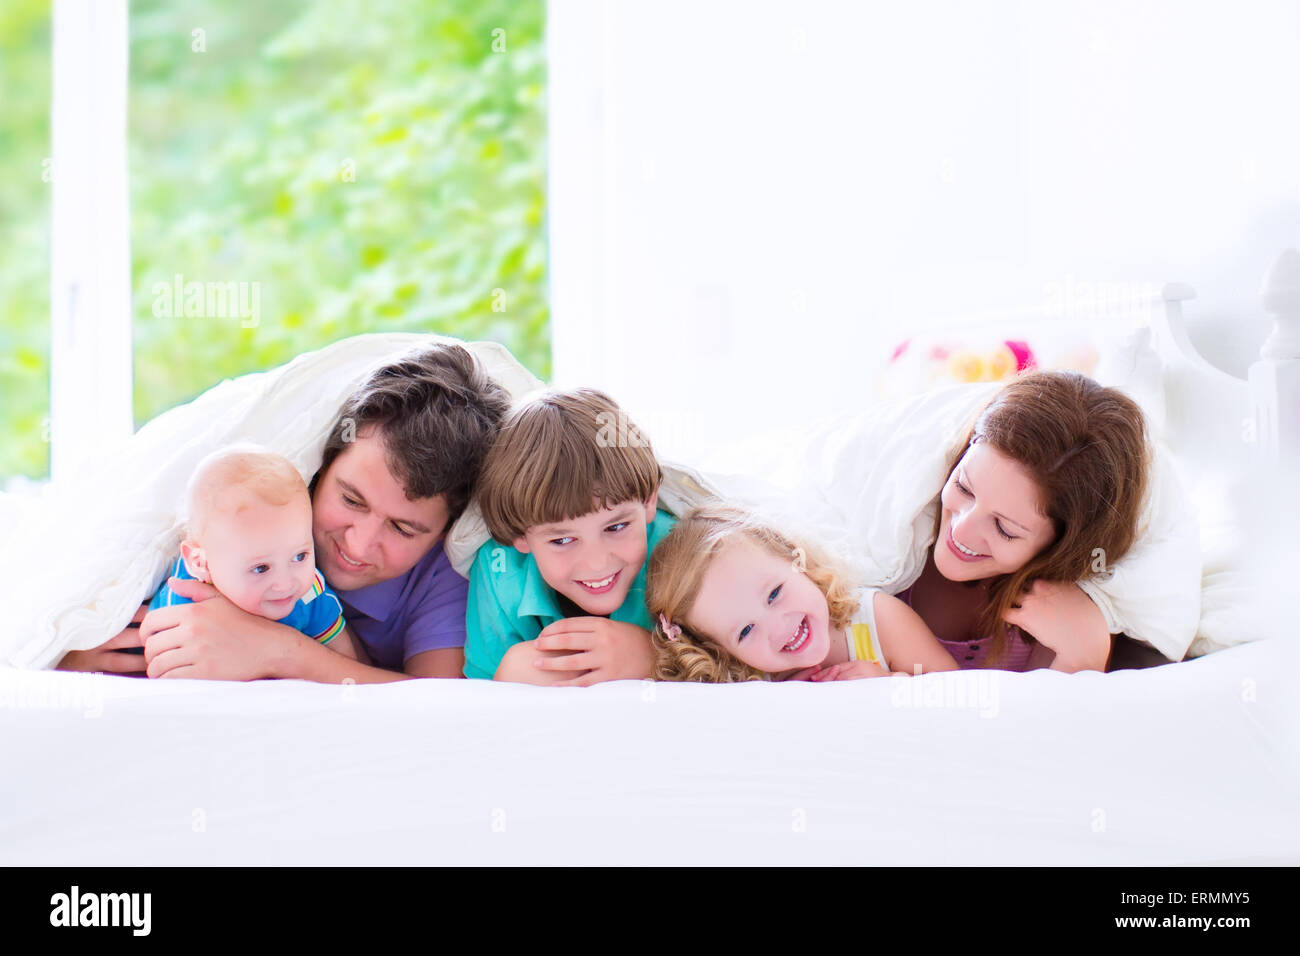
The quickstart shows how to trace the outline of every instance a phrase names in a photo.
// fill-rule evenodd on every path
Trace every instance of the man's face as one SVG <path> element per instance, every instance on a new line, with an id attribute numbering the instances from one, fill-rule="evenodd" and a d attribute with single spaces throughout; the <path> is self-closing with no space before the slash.
<path id="1" fill-rule="evenodd" d="M 444 495 L 409 500 L 402 485 L 389 470 L 382 434 L 378 429 L 368 429 L 347 445 L 317 482 L 313 503 L 313 533 L 317 565 L 332 588 L 346 592 L 391 579 L 407 572 L 436 545 L 447 528 L 449 513 Z"/>
<path id="2" fill-rule="evenodd" d="M 630 501 L 608 508 L 602 508 L 570 520 L 532 527 L 513 543 L 519 551 L 532 554 L 545 581 L 553 589 L 593 616 L 608 616 L 622 605 L 647 556 L 647 524 L 654 520 L 657 500 L 657 492 L 646 502 Z"/>

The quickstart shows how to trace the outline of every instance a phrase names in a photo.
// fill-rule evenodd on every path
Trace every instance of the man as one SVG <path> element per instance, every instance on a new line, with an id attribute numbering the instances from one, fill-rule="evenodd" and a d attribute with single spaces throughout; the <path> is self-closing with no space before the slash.
<path id="1" fill-rule="evenodd" d="M 224 679 L 294 678 L 336 683 L 349 679 L 361 684 L 417 677 L 458 677 L 462 674 L 467 582 L 451 568 L 442 545 L 445 533 L 468 505 L 484 456 L 509 405 L 509 394 L 487 376 L 466 349 L 446 343 L 403 358 L 376 371 L 344 405 L 326 443 L 322 463 L 312 482 L 314 560 L 339 598 L 367 661 L 353 661 L 281 624 L 243 612 L 202 582 L 171 580 L 173 589 L 196 603 L 138 612 L 133 625 L 96 649 L 67 653 L 58 666 L 63 669 L 168 677 Z M 143 656 L 124 649 L 143 646 Z"/>

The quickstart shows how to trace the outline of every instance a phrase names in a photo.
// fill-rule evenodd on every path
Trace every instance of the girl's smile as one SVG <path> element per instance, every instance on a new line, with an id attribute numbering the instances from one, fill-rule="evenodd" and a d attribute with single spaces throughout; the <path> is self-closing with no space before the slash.
<path id="1" fill-rule="evenodd" d="M 792 560 L 778 556 L 742 537 L 725 545 L 709 565 L 687 623 L 693 631 L 716 642 L 741 661 L 763 672 L 778 674 L 823 663 L 830 652 L 829 609 L 824 595 L 805 574 L 795 569 Z"/>

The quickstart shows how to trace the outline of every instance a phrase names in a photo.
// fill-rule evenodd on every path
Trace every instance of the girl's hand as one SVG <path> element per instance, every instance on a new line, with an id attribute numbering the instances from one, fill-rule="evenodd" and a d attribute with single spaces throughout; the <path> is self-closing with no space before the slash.
<path id="1" fill-rule="evenodd" d="M 817 682 L 840 681 L 889 676 L 890 672 L 873 662 L 860 660 L 835 664 L 820 669 L 808 679 Z"/>
<path id="2" fill-rule="evenodd" d="M 1105 670 L 1113 641 L 1100 610 L 1082 589 L 1072 582 L 1058 582 L 1037 580 L 1021 597 L 1018 608 L 1014 607 L 1003 617 L 1006 622 L 1019 627 L 1056 655 L 1051 668 L 1067 672 L 1086 670 Z"/>

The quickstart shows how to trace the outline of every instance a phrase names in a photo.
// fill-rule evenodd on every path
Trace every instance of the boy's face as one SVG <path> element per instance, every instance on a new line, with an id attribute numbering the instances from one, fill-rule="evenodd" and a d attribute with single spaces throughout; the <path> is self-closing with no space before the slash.
<path id="1" fill-rule="evenodd" d="M 570 520 L 532 527 L 513 543 L 517 550 L 532 554 L 545 581 L 553 589 L 593 616 L 607 616 L 620 607 L 647 557 L 647 524 L 655 519 L 657 492 L 645 502 L 633 501 L 594 511 Z"/>
<path id="2" fill-rule="evenodd" d="M 181 546 L 190 573 L 211 583 L 227 599 L 246 612 L 274 620 L 285 617 L 310 587 L 315 568 L 312 538 L 312 511 L 306 491 L 285 505 L 272 505 L 250 496 L 242 500 L 243 507 L 234 513 L 219 511 L 208 518 L 201 542 L 187 541 Z"/>

